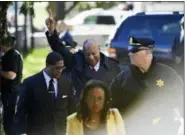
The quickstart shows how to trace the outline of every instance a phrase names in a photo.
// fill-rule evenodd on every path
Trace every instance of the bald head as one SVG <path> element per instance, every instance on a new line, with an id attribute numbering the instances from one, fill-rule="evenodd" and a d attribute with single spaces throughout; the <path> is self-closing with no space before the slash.
<path id="1" fill-rule="evenodd" d="M 89 39 L 85 41 L 83 45 L 83 50 L 86 61 L 89 65 L 94 66 L 97 64 L 100 59 L 100 50 L 99 46 L 95 40 L 93 39 Z"/>
<path id="2" fill-rule="evenodd" d="M 85 41 L 83 45 L 83 51 L 84 49 L 93 48 L 91 47 L 98 49 L 99 51 L 99 46 L 95 40 L 93 39 L 89 39 Z"/>
<path id="3" fill-rule="evenodd" d="M 59 33 L 64 31 L 67 30 L 67 25 L 65 24 L 66 23 L 61 20 L 60 19 L 57 23 L 56 28 Z"/>

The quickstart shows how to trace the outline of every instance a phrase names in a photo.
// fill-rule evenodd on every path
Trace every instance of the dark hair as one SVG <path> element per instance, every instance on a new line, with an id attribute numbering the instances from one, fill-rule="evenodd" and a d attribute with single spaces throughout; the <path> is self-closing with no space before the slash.
<path id="1" fill-rule="evenodd" d="M 48 54 L 46 60 L 46 66 L 51 65 L 55 65 L 56 63 L 57 62 L 63 60 L 63 58 L 59 53 L 55 52 L 52 52 Z"/>
<path id="2" fill-rule="evenodd" d="M 83 92 L 81 96 L 80 102 L 77 108 L 78 112 L 77 110 L 77 117 L 79 120 L 83 120 L 83 121 L 87 119 L 85 118 L 89 118 L 89 112 L 88 107 L 86 103 L 86 99 L 89 92 L 91 90 L 94 88 L 100 88 L 104 91 L 105 95 L 105 99 L 103 109 L 101 113 L 101 122 L 104 123 L 106 122 L 109 112 L 109 110 L 111 106 L 111 99 L 112 101 L 109 90 L 105 83 L 101 81 L 97 80 L 91 80 L 87 82 L 83 90 Z"/>

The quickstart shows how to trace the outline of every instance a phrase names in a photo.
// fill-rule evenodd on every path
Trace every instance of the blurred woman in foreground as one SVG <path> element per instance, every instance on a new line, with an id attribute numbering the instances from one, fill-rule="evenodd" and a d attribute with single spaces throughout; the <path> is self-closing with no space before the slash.
<path id="1" fill-rule="evenodd" d="M 67 121 L 67 134 L 65 135 L 125 135 L 124 124 L 121 116 L 117 109 L 111 109 L 110 107 L 111 103 L 111 99 L 107 86 L 101 81 L 96 80 L 92 80 L 87 83 L 86 84 L 82 95 L 77 113 L 71 114 L 73 115 L 68 116 Z"/>

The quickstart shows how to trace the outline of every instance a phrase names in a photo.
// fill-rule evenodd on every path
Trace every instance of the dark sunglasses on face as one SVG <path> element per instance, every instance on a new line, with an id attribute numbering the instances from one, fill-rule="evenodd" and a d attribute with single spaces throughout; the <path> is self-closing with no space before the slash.
<path id="1" fill-rule="evenodd" d="M 143 50 L 152 50 L 148 48 L 143 49 L 145 48 L 141 49 L 137 48 L 137 49 L 130 50 L 129 52 L 134 53 L 136 53 Z"/>

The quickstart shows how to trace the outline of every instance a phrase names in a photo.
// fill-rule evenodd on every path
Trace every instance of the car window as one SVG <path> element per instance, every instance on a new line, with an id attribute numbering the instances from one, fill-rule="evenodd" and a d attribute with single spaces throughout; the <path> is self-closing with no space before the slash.
<path id="1" fill-rule="evenodd" d="M 96 24 L 97 20 L 97 16 L 89 16 L 84 19 L 84 24 Z"/>
<path id="2" fill-rule="evenodd" d="M 179 26 L 178 26 L 180 18 L 181 19 L 182 16 L 180 15 L 167 15 L 161 16 L 163 15 L 157 15 L 153 16 L 151 15 L 145 16 L 141 16 L 137 15 L 139 16 L 133 16 L 129 17 L 122 23 L 118 29 L 114 38 L 115 40 L 122 41 L 128 41 L 129 36 L 138 36 L 143 37 L 141 36 L 148 37 L 154 37 L 164 35 L 171 34 L 176 35 L 180 30 Z"/>
<path id="3" fill-rule="evenodd" d="M 112 25 L 116 23 L 114 18 L 115 17 L 111 16 L 106 15 L 108 16 L 101 15 L 103 16 L 89 16 L 84 19 L 84 24 L 101 24 L 108 25 Z"/>
<path id="4" fill-rule="evenodd" d="M 115 20 L 113 16 L 97 16 L 97 24 L 101 24 L 110 25 L 115 24 Z"/>

